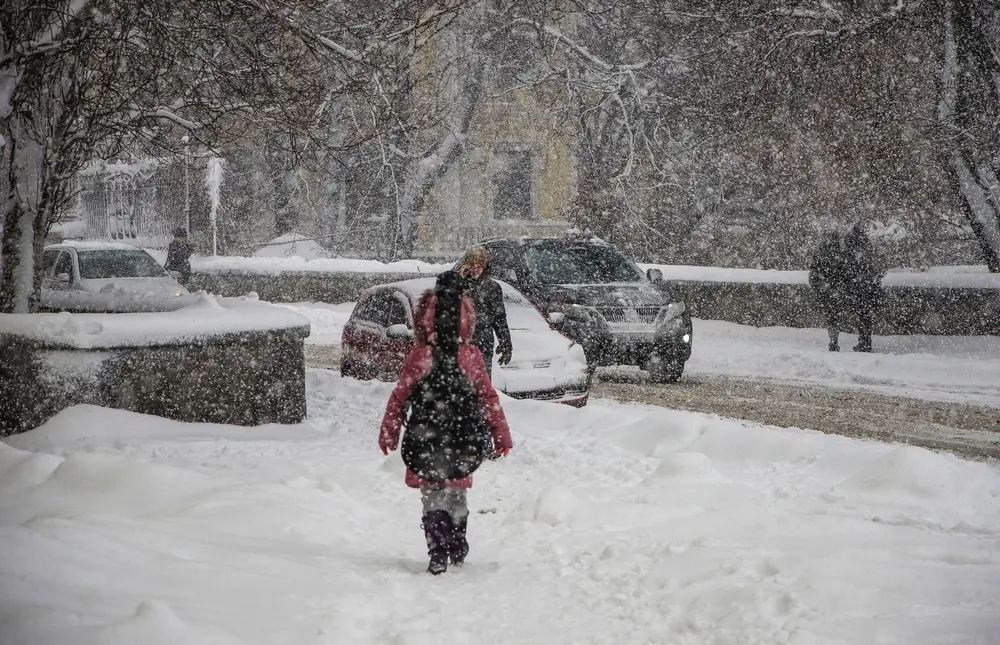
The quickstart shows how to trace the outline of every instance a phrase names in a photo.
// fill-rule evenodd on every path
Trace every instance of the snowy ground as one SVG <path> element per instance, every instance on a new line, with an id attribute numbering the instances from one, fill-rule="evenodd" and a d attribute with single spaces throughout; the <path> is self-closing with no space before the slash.
<path id="1" fill-rule="evenodd" d="M 390 385 L 343 379 L 334 372 L 309 371 L 309 421 L 299 426 L 235 427 L 185 424 L 93 407 L 71 408 L 41 428 L 0 445 L 0 642 L 6 645 L 176 644 L 680 643 L 923 644 L 1000 642 L 1000 467 L 927 451 L 796 430 L 784 430 L 651 407 L 596 402 L 581 410 L 545 403 L 504 399 L 517 445 L 510 459 L 485 465 L 470 496 L 472 553 L 466 568 L 435 579 L 426 575 L 417 495 L 403 487 L 399 457 L 384 459 L 375 447 L 376 428 Z"/>
<path id="2" fill-rule="evenodd" d="M 352 302 L 332 305 L 323 303 L 313 303 L 301 302 L 292 304 L 281 304 L 281 306 L 292 310 L 308 319 L 311 326 L 311 335 L 305 340 L 308 344 L 340 346 L 343 330 L 348 321 L 356 303 Z"/>
<path id="3" fill-rule="evenodd" d="M 825 330 L 778 327 L 758 328 L 717 321 L 696 320 L 693 352 L 686 371 L 691 374 L 711 374 L 751 378 L 762 378 L 854 389 L 864 389 L 886 394 L 931 400 L 972 403 L 1000 407 L 1000 336 L 900 336 L 874 337 L 872 354 L 855 353 L 850 350 L 857 341 L 857 335 L 841 334 L 841 352 L 834 353 L 827 350 L 828 338 Z"/>
<path id="4" fill-rule="evenodd" d="M 875 337 L 873 354 L 853 353 L 850 348 L 857 342 L 857 335 L 841 334 L 842 352 L 828 352 L 826 330 L 779 327 L 759 328 L 717 321 L 695 319 L 695 336 L 692 356 L 685 369 L 688 375 L 716 375 L 865 390 L 886 394 L 937 401 L 958 402 L 1000 407 L 1000 337 L 902 336 Z M 299 303 L 286 306 L 311 320 L 312 334 L 307 343 L 339 346 L 343 327 L 350 315 L 354 303 L 331 305 L 319 303 Z"/>

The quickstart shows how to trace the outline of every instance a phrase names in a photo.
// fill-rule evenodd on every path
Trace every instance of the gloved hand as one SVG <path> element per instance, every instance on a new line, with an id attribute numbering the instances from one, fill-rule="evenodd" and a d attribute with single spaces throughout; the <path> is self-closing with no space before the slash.
<path id="1" fill-rule="evenodd" d="M 494 451 L 492 459 L 497 459 L 501 457 L 506 457 L 510 451 L 510 447 L 497 447 Z"/>
<path id="2" fill-rule="evenodd" d="M 397 445 L 395 442 L 391 442 L 388 437 L 386 437 L 380 434 L 378 442 L 379 447 L 383 453 L 383 455 L 387 455 L 389 451 L 394 451 L 397 449 Z"/>
<path id="3" fill-rule="evenodd" d="M 512 358 L 512 348 L 502 348 L 498 349 L 497 353 L 499 357 L 498 361 L 500 365 L 505 365 L 509 364 Z"/>

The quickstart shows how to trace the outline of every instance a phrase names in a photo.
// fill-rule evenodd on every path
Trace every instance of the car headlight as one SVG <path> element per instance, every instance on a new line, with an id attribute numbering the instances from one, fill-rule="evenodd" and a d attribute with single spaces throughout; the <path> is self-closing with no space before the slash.
<path id="1" fill-rule="evenodd" d="M 594 318 L 596 311 L 589 307 L 576 304 L 560 303 L 556 303 L 549 307 L 549 312 L 562 313 L 568 318 L 583 322 L 591 322 Z"/>
<path id="2" fill-rule="evenodd" d="M 686 304 L 674 302 L 667 305 L 661 312 L 659 317 L 659 321 L 661 324 L 677 320 L 681 320 L 682 315 L 686 312 Z"/>

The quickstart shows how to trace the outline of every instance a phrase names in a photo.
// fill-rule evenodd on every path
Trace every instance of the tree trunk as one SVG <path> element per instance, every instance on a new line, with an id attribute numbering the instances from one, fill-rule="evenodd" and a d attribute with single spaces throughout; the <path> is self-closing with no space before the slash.
<path id="1" fill-rule="evenodd" d="M 3 269 L 0 281 L 0 311 L 10 313 L 27 313 L 35 309 L 39 284 L 35 274 L 35 253 L 40 253 L 44 238 L 36 242 L 36 221 L 42 201 L 42 190 L 45 173 L 43 147 L 30 135 L 30 129 L 19 115 L 13 115 L 5 125 L 6 145 L 4 149 L 8 180 L 8 190 L 2 210 L 4 222 L 3 241 Z"/>
<path id="2" fill-rule="evenodd" d="M 996 63 L 983 59 L 983 39 L 989 39 L 988 33 L 973 33 L 982 27 L 982 21 L 975 20 L 976 3 L 965 0 L 944 0 L 944 51 L 941 82 L 942 87 L 938 110 L 938 115 L 951 149 L 948 154 L 949 164 L 957 191 L 963 202 L 963 209 L 971 227 L 978 239 L 987 265 L 991 272 L 1000 272 L 1000 182 L 989 160 L 997 155 L 997 149 L 978 156 L 987 158 L 977 164 L 975 151 L 970 150 L 964 121 L 970 116 L 966 112 L 975 111 L 976 106 L 962 104 L 962 97 L 968 92 L 963 92 L 962 83 L 986 82 L 994 89 L 987 94 L 995 109 L 1000 105 L 1000 86 L 996 82 Z M 969 60 L 994 70 L 981 79 L 963 67 L 963 60 Z"/>
<path id="3" fill-rule="evenodd" d="M 0 313 L 29 313 L 34 307 L 35 299 L 34 274 L 34 254 L 35 240 L 32 214 L 18 205 L 14 200 L 9 199 L 5 208 L 6 214 L 4 221 L 2 248 L 3 268 L 0 286 Z"/>
<path id="4" fill-rule="evenodd" d="M 468 42 L 461 48 L 463 63 L 460 67 L 461 86 L 457 93 L 450 98 L 455 106 L 451 119 L 444 125 L 442 138 L 428 153 L 408 164 L 403 190 L 399 196 L 397 209 L 400 238 L 400 244 L 395 251 L 396 259 L 413 257 L 418 230 L 416 219 L 428 194 L 436 182 L 465 151 L 465 139 L 479 104 L 485 67 L 484 58 Z"/>

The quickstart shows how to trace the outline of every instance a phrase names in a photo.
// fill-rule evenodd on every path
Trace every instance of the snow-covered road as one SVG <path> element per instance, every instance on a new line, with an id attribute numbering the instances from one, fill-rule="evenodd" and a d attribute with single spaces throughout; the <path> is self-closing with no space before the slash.
<path id="1" fill-rule="evenodd" d="M 857 341 L 856 335 L 843 334 L 841 340 L 842 352 L 827 352 L 828 339 L 824 330 L 780 327 L 758 328 L 716 321 L 694 320 L 693 352 L 684 372 L 690 375 L 712 375 L 869 391 L 885 395 L 1000 407 L 1000 337 L 908 336 L 874 337 L 874 354 L 855 353 L 849 350 Z M 310 319 L 313 333 L 307 342 L 317 345 L 339 346 L 343 327 L 353 308 L 353 304 L 298 303 L 286 306 Z"/>
<path id="2" fill-rule="evenodd" d="M 472 552 L 466 569 L 437 578 L 427 577 L 417 495 L 403 487 L 399 457 L 384 459 L 375 447 L 376 426 L 390 386 L 344 379 L 332 371 L 309 371 L 309 421 L 299 426 L 233 427 L 182 423 L 90 407 L 69 409 L 39 429 L 0 445 L 0 640 L 4 645 L 186 644 L 677 643 L 923 644 L 1000 642 L 1000 467 L 915 448 L 763 426 L 653 407 L 597 402 L 581 410 L 545 403 L 504 399 L 517 445 L 509 459 L 484 466 L 470 495 L 471 525 Z"/>
<path id="3" fill-rule="evenodd" d="M 777 327 L 759 328 L 709 320 L 696 320 L 694 349 L 686 373 L 723 375 L 747 378 L 763 378 L 790 383 L 802 383 L 852 389 L 864 389 L 884 394 L 940 401 L 961 402 L 1000 407 L 1000 336 L 876 336 L 873 343 L 874 353 L 853 353 L 850 348 L 857 342 L 857 335 L 841 334 L 841 352 L 828 352 L 826 330 Z"/>

